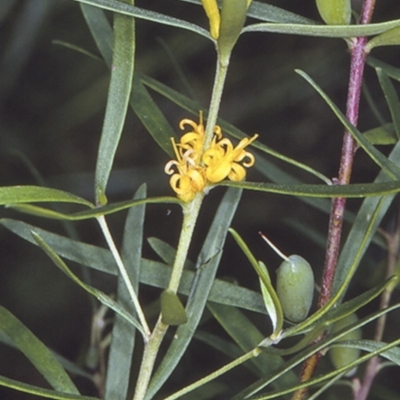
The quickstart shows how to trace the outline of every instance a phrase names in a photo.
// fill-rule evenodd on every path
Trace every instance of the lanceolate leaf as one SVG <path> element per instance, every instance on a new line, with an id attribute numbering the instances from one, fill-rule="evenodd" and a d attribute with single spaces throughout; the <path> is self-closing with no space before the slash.
<path id="1" fill-rule="evenodd" d="M 80 280 L 66 265 L 56 253 L 40 236 L 37 232 L 33 231 L 31 233 L 34 239 L 38 244 L 58 267 L 70 278 L 76 283 L 89 293 L 96 297 L 100 302 L 114 311 L 122 317 L 128 322 L 135 327 L 144 334 L 144 332 L 139 322 L 127 312 L 121 306 L 108 296 L 99 290 L 88 285 Z"/>
<path id="2" fill-rule="evenodd" d="M 27 203 L 40 202 L 60 202 L 81 204 L 92 208 L 93 206 L 91 203 L 84 199 L 67 192 L 55 189 L 37 186 L 9 186 L 5 187 L 0 187 L 0 205 Z"/>
<path id="3" fill-rule="evenodd" d="M 378 34 L 400 26 L 400 20 L 393 20 L 388 22 L 360 25 L 329 26 L 325 25 L 284 24 L 264 23 L 250 25 L 243 29 L 241 33 L 250 32 L 278 33 L 296 35 L 313 36 L 317 37 L 346 38 L 361 36 L 369 36 Z"/>
<path id="4" fill-rule="evenodd" d="M 165 25 L 172 26 L 188 30 L 194 32 L 211 40 L 211 38 L 208 31 L 194 24 L 152 11 L 133 6 L 116 0 L 73 0 L 75 1 L 115 12 L 121 14 L 159 23 Z"/>
<path id="5" fill-rule="evenodd" d="M 345 332 L 340 332 L 329 336 L 316 344 L 309 346 L 292 358 L 285 364 L 270 375 L 262 378 L 235 396 L 233 400 L 240 400 L 248 398 L 265 388 L 277 379 L 290 371 L 296 366 L 300 364 L 311 355 L 327 347 L 332 344 L 345 334 Z M 330 373 L 324 374 L 319 377 L 306 382 L 291 388 L 263 396 L 258 394 L 257 399 L 281 398 L 285 394 L 290 393 L 301 387 L 308 387 L 325 381 L 332 378 L 336 375 L 344 372 L 382 352 L 388 351 L 396 346 L 400 345 L 400 339 L 397 340 L 370 353 L 362 357 L 351 366 L 342 370 L 336 370 Z M 374 321 L 382 315 L 399 308 L 400 304 L 381 310 L 361 320 L 350 329 L 355 329 L 364 325 L 369 322 Z M 274 349 L 270 350 L 274 353 Z"/>
<path id="6" fill-rule="evenodd" d="M 55 390 L 62 392 L 74 394 L 79 394 L 79 392 L 61 365 L 46 346 L 25 326 L 12 314 L 7 310 L 0 306 L 0 329 L 8 338 L 32 363 L 35 367 L 44 377 Z"/>
<path id="7" fill-rule="evenodd" d="M 139 79 L 135 79 L 133 89 L 131 101 L 131 106 L 143 124 L 158 144 L 170 157 L 174 157 L 174 154 L 171 143 L 171 138 L 175 137 L 175 133 L 171 126 L 166 119 L 164 115 L 153 100 L 144 86 Z"/>
<path id="8" fill-rule="evenodd" d="M 46 398 L 58 400 L 99 400 L 98 398 L 86 396 L 82 396 L 77 394 L 70 394 L 60 391 L 56 391 L 45 389 L 35 386 L 27 384 L 2 376 L 0 376 L 0 386 L 6 387 L 18 391 L 34 395 L 40 398 Z"/>
<path id="9" fill-rule="evenodd" d="M 104 215 L 112 214 L 112 213 L 127 209 L 132 207 L 150 203 L 155 204 L 160 204 L 164 203 L 171 204 L 181 204 L 181 201 L 175 197 L 162 197 L 158 198 L 149 198 L 138 200 L 130 200 L 111 204 L 101 207 L 97 207 L 90 210 L 73 214 L 66 214 L 52 210 L 28 204 L 8 204 L 7 206 L 29 214 L 35 215 L 48 218 L 75 221 L 98 217 Z"/>
<path id="10" fill-rule="evenodd" d="M 375 183 L 340 185 L 327 185 L 305 184 L 293 184 L 295 185 L 285 184 L 259 183 L 255 182 L 242 182 L 224 181 L 219 184 L 225 186 L 235 187 L 243 189 L 259 191 L 271 193 L 298 196 L 326 198 L 344 197 L 349 198 L 358 198 L 374 196 L 379 196 L 397 193 L 400 191 L 400 181 L 395 181 Z"/>
<path id="11" fill-rule="evenodd" d="M 249 7 L 247 12 L 247 16 L 260 20 L 271 22 L 309 24 L 311 24 L 315 22 L 298 14 L 296 14 L 288 11 L 278 7 L 256 1 L 252 1 Z M 201 0 L 181 0 L 181 1 L 199 5 L 201 7 Z"/>
<path id="12" fill-rule="evenodd" d="M 389 207 L 393 200 L 394 196 L 390 195 L 382 198 L 376 197 L 366 198 L 363 203 L 352 226 L 342 250 L 338 261 L 333 288 L 335 293 L 346 278 L 353 262 L 355 258 L 361 259 L 381 222 Z M 400 149 L 400 145 L 398 142 L 390 154 L 389 159 L 393 162 L 399 165 Z M 380 182 L 387 179 L 386 174 L 381 172 L 378 176 L 375 182 Z M 373 221 L 371 221 L 371 216 L 377 214 Z"/>
<path id="13" fill-rule="evenodd" d="M 352 135 L 355 140 L 364 150 L 376 164 L 392 178 L 395 179 L 400 180 L 400 168 L 389 160 L 368 141 L 349 121 L 345 116 L 326 94 L 308 75 L 301 71 L 297 70 L 296 72 L 300 75 L 318 92 L 335 114 L 344 126 Z"/>
<path id="14" fill-rule="evenodd" d="M 380 84 L 385 95 L 386 101 L 390 110 L 394 128 L 396 133 L 397 139 L 400 139 L 400 105 L 399 98 L 393 85 L 385 71 L 381 68 L 377 68 L 376 70 L 379 80 Z"/>
<path id="15" fill-rule="evenodd" d="M 197 270 L 193 283 L 193 287 L 187 302 L 186 311 L 188 317 L 188 321 L 185 325 L 181 325 L 176 332 L 176 338 L 171 344 L 152 379 L 145 399 L 151 399 L 171 374 L 183 355 L 192 338 L 201 317 L 208 298 L 221 256 L 228 228 L 234 215 L 241 196 L 241 191 L 235 190 L 228 190 L 223 198 L 215 216 L 197 261 L 196 266 Z"/>
<path id="16" fill-rule="evenodd" d="M 388 343 L 382 342 L 378 342 L 371 340 L 359 340 L 355 341 L 340 341 L 340 345 L 338 344 L 336 345 L 342 347 L 357 348 L 369 352 L 375 351 L 380 349 L 383 347 L 388 345 Z M 380 353 L 381 356 L 394 363 L 400 366 L 400 347 L 394 347 L 389 350 Z"/>
<path id="17" fill-rule="evenodd" d="M 37 232 L 51 247 L 56 253 L 64 258 L 109 274 L 117 275 L 117 269 L 113 259 L 109 250 L 80 242 L 38 228 L 24 222 L 8 219 L 2 219 L 1 224 L 22 238 L 33 244 L 37 245 L 32 236 L 31 231 Z M 223 304 L 246 309 L 260 313 L 265 313 L 265 307 L 260 294 L 250 290 L 228 282 L 220 280 L 216 280 L 212 287 L 208 300 Z M 164 264 L 142 258 L 141 262 L 140 281 L 145 284 L 161 288 L 166 288 L 171 272 L 171 268 Z M 179 293 L 189 296 L 195 275 L 193 271 L 184 270 L 179 289 Z"/>
<path id="18" fill-rule="evenodd" d="M 114 21 L 113 66 L 111 70 L 111 79 L 108 94 L 106 111 L 98 153 L 95 177 L 95 191 L 97 204 L 102 205 L 107 203 L 105 192 L 117 148 L 122 132 L 128 107 L 131 91 L 133 77 L 135 53 L 135 25 L 134 18 L 123 15 L 115 14 Z"/>
<path id="19" fill-rule="evenodd" d="M 135 342 L 135 330 L 133 326 L 121 316 L 117 315 L 112 330 L 111 344 L 109 350 L 108 364 L 105 391 L 105 400 L 114 400 L 119 398 L 123 399 L 127 397 L 130 380 L 132 360 L 132 356 Z M 128 274 L 129 278 L 136 293 L 139 294 L 139 280 L 144 226 L 145 204 L 137 207 L 132 207 L 129 211 L 125 223 L 122 250 L 121 255 Z M 135 310 L 125 283 L 119 276 L 117 293 L 118 303 L 122 305 L 125 309 L 133 315 L 135 315 Z M 146 186 L 142 185 L 137 191 L 134 198 L 138 199 L 146 197 Z"/>
<path id="20" fill-rule="evenodd" d="M 369 56 L 367 59 L 367 63 L 371 66 L 375 68 L 380 68 L 385 71 L 386 74 L 390 77 L 399 81 L 400 81 L 400 68 L 397 68 L 391 65 L 377 59 L 373 57 Z"/>

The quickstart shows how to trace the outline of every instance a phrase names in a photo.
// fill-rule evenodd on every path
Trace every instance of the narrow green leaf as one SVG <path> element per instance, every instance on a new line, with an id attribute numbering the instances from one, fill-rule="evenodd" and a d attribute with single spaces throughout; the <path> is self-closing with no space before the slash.
<path id="1" fill-rule="evenodd" d="M 369 130 L 364 132 L 363 135 L 374 145 L 390 145 L 395 144 L 398 140 L 393 124 L 394 123 L 389 123 Z"/>
<path id="2" fill-rule="evenodd" d="M 226 331 L 240 347 L 245 353 L 256 347 L 265 337 L 241 311 L 226 306 L 209 303 L 208 307 L 216 319 Z M 257 367 L 262 376 L 266 376 L 284 365 L 284 361 L 280 356 L 269 354 L 265 352 L 260 354 L 257 358 L 251 360 Z M 288 386 L 295 384 L 297 380 L 296 374 L 293 371 L 274 383 L 274 387 L 283 389 Z"/>
<path id="3" fill-rule="evenodd" d="M 137 328 L 143 334 L 145 334 L 140 324 L 137 319 L 132 317 L 124 308 L 113 300 L 108 296 L 99 290 L 88 285 L 81 281 L 66 265 L 56 253 L 41 237 L 37 232 L 33 231 L 31 233 L 34 239 L 37 243 L 45 252 L 54 263 L 58 267 L 70 278 L 76 283 L 80 286 L 86 291 L 98 299 L 100 302 L 114 311 L 122 317 L 129 323 Z"/>
<path id="4" fill-rule="evenodd" d="M 51 390 L 49 389 L 45 389 L 14 380 L 0 375 L 0 386 L 6 387 L 21 392 L 30 394 L 44 398 L 48 398 L 58 400 L 99 400 L 98 398 L 74 394 L 70 394 L 58 391 Z"/>
<path id="5" fill-rule="evenodd" d="M 310 330 L 323 331 L 326 327 L 347 316 L 354 313 L 377 297 L 390 285 L 397 281 L 397 277 L 392 277 L 358 296 L 342 304 L 332 307 L 332 304 L 329 304 L 308 318 L 308 321 L 312 321 L 312 324 L 306 322 L 304 332 L 301 325 L 294 326 L 286 330 L 283 335 L 285 337 L 289 337 L 294 334 L 304 333 Z M 282 354 L 292 354 L 292 349 L 288 352 L 286 351 Z M 327 308 L 330 311 L 326 311 Z"/>
<path id="6" fill-rule="evenodd" d="M 118 212 L 132 207 L 133 206 L 139 206 L 143 204 L 160 204 L 164 203 L 169 204 L 182 204 L 181 200 L 175 197 L 166 197 L 152 198 L 148 198 L 140 200 L 131 200 L 114 203 L 101 207 L 90 208 L 91 210 L 70 214 L 66 214 L 52 210 L 28 204 L 8 204 L 7 206 L 22 212 L 38 216 L 55 219 L 76 221 L 93 218 Z"/>
<path id="7" fill-rule="evenodd" d="M 383 198 L 370 197 L 364 200 L 355 220 L 347 237 L 339 258 L 334 281 L 333 292 L 337 291 L 344 281 L 350 270 L 355 258 L 362 257 L 382 220 L 395 196 L 391 195 Z M 389 156 L 390 160 L 400 166 L 400 145 L 398 142 Z M 385 173 L 380 172 L 375 182 L 379 183 L 387 179 Z M 377 213 L 373 222 L 370 218 Z M 369 232 L 366 237 L 365 232 Z M 358 256 L 360 251 L 363 252 Z"/>
<path id="8" fill-rule="evenodd" d="M 147 239 L 149 244 L 151 247 L 155 252 L 162 260 L 162 261 L 168 265 L 172 266 L 175 259 L 176 251 L 174 248 L 167 243 L 155 237 L 151 237 Z"/>
<path id="9" fill-rule="evenodd" d="M 112 60 L 113 36 L 113 32 L 109 23 L 102 9 L 82 3 L 80 5 L 83 15 L 95 41 L 98 48 L 107 65 L 111 68 Z"/>
<path id="10" fill-rule="evenodd" d="M 380 84 L 385 96 L 390 112 L 393 123 L 394 128 L 397 138 L 400 139 L 400 102 L 396 91 L 388 76 L 383 69 L 377 67 L 376 71 Z"/>
<path id="11" fill-rule="evenodd" d="M 249 7 L 246 16 L 261 20 L 271 22 L 309 24 L 316 22 L 302 16 L 283 9 L 278 7 L 257 1 L 252 1 Z M 181 1 L 199 5 L 201 7 L 201 0 L 179 0 Z"/>
<path id="12" fill-rule="evenodd" d="M 112 337 L 109 351 L 106 382 L 105 389 L 105 400 L 109 400 L 126 399 L 128 391 L 131 373 L 132 356 L 135 342 L 135 328 L 119 315 L 116 316 L 112 331 Z M 128 213 L 125 223 L 121 255 L 130 280 L 135 291 L 138 294 L 144 224 L 145 210 L 145 203 L 143 205 L 131 208 Z M 118 280 L 117 295 L 118 303 L 131 314 L 135 316 L 135 310 L 125 283 L 120 276 Z M 134 199 L 146 198 L 146 186 L 142 185 L 135 194 Z M 111 256 L 109 252 L 107 254 Z"/>
<path id="13" fill-rule="evenodd" d="M 275 370 L 273 374 L 265 376 L 254 383 L 247 388 L 236 395 L 233 400 L 240 400 L 248 398 L 257 393 L 261 390 L 267 387 L 277 379 L 290 371 L 313 354 L 326 348 L 346 333 L 340 332 L 329 336 L 316 344 L 309 346 L 286 362 L 283 366 Z M 337 374 L 345 372 L 347 369 L 351 369 L 360 363 L 364 362 L 381 352 L 389 350 L 400 343 L 400 339 L 372 353 L 362 357 L 352 365 L 323 375 L 319 377 L 298 385 L 286 390 L 274 393 L 270 395 L 262 396 L 258 396 L 257 399 L 274 398 L 279 398 L 285 394 L 292 392 L 301 387 L 306 387 L 320 383 L 331 378 Z M 380 310 L 359 321 L 353 328 L 361 327 L 368 323 L 373 321 L 381 316 L 399 308 L 399 303 L 384 310 Z M 267 349 L 267 351 L 274 353 L 274 349 Z"/>
<path id="14" fill-rule="evenodd" d="M 152 11 L 133 6 L 116 0 L 73 0 L 78 2 L 101 8 L 105 10 L 109 10 L 119 14 L 130 16 L 145 20 L 151 21 L 165 25 L 171 26 L 191 31 L 212 40 L 208 31 L 192 23 L 165 15 Z"/>
<path id="15" fill-rule="evenodd" d="M 80 204 L 91 208 L 95 207 L 91 203 L 84 199 L 67 192 L 55 189 L 37 186 L 12 186 L 0 187 L 0 205 L 13 204 L 37 202 L 60 202 Z"/>
<path id="16" fill-rule="evenodd" d="M 400 69 L 377 59 L 373 57 L 369 56 L 367 59 L 367 64 L 375 68 L 380 68 L 384 70 L 388 76 L 399 81 L 400 81 Z"/>
<path id="17" fill-rule="evenodd" d="M 90 58 L 99 62 L 103 62 L 103 60 L 98 56 L 90 52 L 84 48 L 76 45 L 75 44 L 59 40 L 52 40 L 52 44 L 61 46 L 68 49 L 72 50 L 75 52 L 80 53 Z"/>
<path id="18" fill-rule="evenodd" d="M 214 281 L 217 269 L 222 253 L 223 246 L 229 226 L 234 215 L 241 196 L 241 191 L 233 189 L 226 192 L 220 204 L 208 233 L 205 241 L 196 263 L 197 270 L 193 283 L 192 290 L 187 302 L 186 311 L 188 318 L 188 322 L 184 325 L 179 326 L 176 333 L 177 338 L 171 344 L 153 377 L 150 383 L 146 399 L 152 398 L 173 371 L 184 353 L 191 340 L 202 315 L 205 306 Z"/>
<path id="19" fill-rule="evenodd" d="M 163 150 L 173 159 L 174 155 L 171 143 L 171 138 L 176 136 L 174 131 L 162 112 L 160 110 L 149 94 L 147 90 L 138 78 L 135 78 L 133 86 L 133 90 L 131 100 L 131 106 L 143 124 L 154 139 Z"/>
<path id="20" fill-rule="evenodd" d="M 306 80 L 320 95 L 325 101 L 338 118 L 343 125 L 352 135 L 355 140 L 359 144 L 375 163 L 391 177 L 400 180 L 400 168 L 389 160 L 370 143 L 349 121 L 346 117 L 325 93 L 307 74 L 299 70 L 295 71 Z"/>
<path id="21" fill-rule="evenodd" d="M 114 19 L 113 66 L 111 73 L 111 79 L 108 94 L 106 110 L 98 153 L 95 176 L 95 185 L 96 203 L 103 206 L 107 201 L 105 192 L 116 152 L 124 124 L 130 98 L 133 78 L 135 50 L 135 22 L 133 18 L 123 15 L 115 14 Z"/>
<path id="22" fill-rule="evenodd" d="M 312 36 L 316 37 L 347 38 L 363 36 L 370 36 L 379 34 L 400 26 L 400 20 L 393 20 L 388 22 L 359 25 L 343 25 L 339 26 L 335 25 L 330 26 L 326 25 L 285 24 L 271 23 L 267 23 L 253 24 L 246 27 L 242 30 L 242 33 L 254 32 L 277 33 L 296 35 Z"/>
<path id="23" fill-rule="evenodd" d="M 327 198 L 333 198 L 340 197 L 353 198 L 372 197 L 386 195 L 397 193 L 400 191 L 400 181 L 395 181 L 374 183 L 339 185 L 298 184 L 274 184 L 270 183 L 244 182 L 223 181 L 218 186 L 227 186 L 250 190 L 261 191 L 270 193 L 300 196 Z"/>
<path id="24" fill-rule="evenodd" d="M 46 346 L 24 325 L 13 315 L 7 310 L 0 306 L 0 329 L 8 338 L 32 363 L 35 367 L 43 376 L 55 390 L 72 394 L 79 394 L 79 392 L 61 365 Z"/>
<path id="25" fill-rule="evenodd" d="M 368 42 L 365 50 L 367 54 L 374 48 L 376 47 L 383 46 L 387 46 L 400 45 L 400 27 L 399 27 L 392 29 L 385 32 L 373 38 Z"/>
<path id="26" fill-rule="evenodd" d="M 282 307 L 276 292 L 272 285 L 268 271 L 264 264 L 256 260 L 256 259 L 247 245 L 237 232 L 234 229 L 230 228 L 229 231 L 232 235 L 237 243 L 240 247 L 255 270 L 271 301 L 273 306 L 271 308 L 265 301 L 265 295 L 263 295 L 265 304 L 270 315 L 271 320 L 273 323 L 273 333 L 270 338 L 276 338 L 277 335 L 279 335 L 282 329 L 284 320 Z"/>
<path id="27" fill-rule="evenodd" d="M 78 263 L 112 275 L 117 275 L 117 268 L 109 250 L 95 246 L 79 242 L 66 237 L 51 233 L 23 222 L 10 219 L 2 219 L 0 223 L 5 227 L 30 243 L 37 245 L 31 234 L 31 230 L 37 232 L 54 250 L 59 255 L 65 258 Z M 259 293 L 225 281 L 216 279 L 213 285 L 208 300 L 223 304 L 241 308 L 260 313 L 265 314 L 265 307 L 261 296 Z M 171 271 L 170 267 L 164 264 L 146 259 L 142 259 L 141 263 L 140 278 L 140 282 L 149 285 L 164 289 L 168 284 Z M 195 274 L 193 271 L 184 270 L 179 289 L 179 294 L 189 295 L 192 287 Z"/>
<path id="28" fill-rule="evenodd" d="M 388 345 L 388 343 L 382 342 L 378 342 L 371 340 L 353 340 L 349 341 L 341 341 L 337 344 L 333 344 L 331 347 L 339 346 L 340 347 L 356 348 L 368 352 L 379 351 L 381 348 Z M 380 353 L 381 356 L 394 363 L 400 366 L 400 347 L 395 347 Z"/>

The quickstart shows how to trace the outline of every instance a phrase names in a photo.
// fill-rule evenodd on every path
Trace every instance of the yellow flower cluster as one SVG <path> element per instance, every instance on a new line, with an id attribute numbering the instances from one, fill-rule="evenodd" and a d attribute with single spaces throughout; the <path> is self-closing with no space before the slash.
<path id="1" fill-rule="evenodd" d="M 205 132 L 201 113 L 200 120 L 198 125 L 192 120 L 186 119 L 182 120 L 179 125 L 180 129 L 184 130 L 186 125 L 190 126 L 192 130 L 184 134 L 178 144 L 172 138 L 172 144 L 175 152 L 176 160 L 172 160 L 167 163 L 165 167 L 165 171 L 168 175 L 172 175 L 170 179 L 170 185 L 180 199 L 186 202 L 190 201 L 194 198 L 195 194 L 204 190 L 207 185 L 217 183 L 227 178 L 233 181 L 240 181 L 244 179 L 246 175 L 246 171 L 244 167 L 249 167 L 253 165 L 255 161 L 254 156 L 249 152 L 244 149 L 253 142 L 258 136 L 256 133 L 251 139 L 243 138 L 235 148 L 230 140 L 222 136 L 221 127 L 215 126 L 214 131 L 214 135 L 209 148 L 203 151 L 203 147 Z"/>

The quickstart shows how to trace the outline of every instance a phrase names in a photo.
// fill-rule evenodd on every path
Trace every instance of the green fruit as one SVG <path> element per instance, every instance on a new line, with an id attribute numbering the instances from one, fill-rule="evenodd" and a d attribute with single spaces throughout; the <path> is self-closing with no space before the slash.
<path id="1" fill-rule="evenodd" d="M 327 25 L 346 25 L 350 24 L 351 16 L 351 0 L 316 0 L 316 4 L 320 15 Z"/>
<path id="2" fill-rule="evenodd" d="M 338 369 L 358 359 L 360 355 L 360 350 L 356 348 L 335 346 L 337 347 L 332 347 L 329 351 L 329 355 L 333 365 L 337 369 Z M 347 316 L 336 322 L 333 326 L 331 333 L 334 333 L 358 321 L 358 317 L 354 313 Z M 361 329 L 359 328 L 352 331 L 343 336 L 339 339 L 340 341 L 355 340 L 360 340 L 362 335 Z M 353 375 L 355 371 L 355 368 L 347 373 L 347 375 Z"/>
<path id="3" fill-rule="evenodd" d="M 291 255 L 287 260 L 283 262 L 277 271 L 277 294 L 282 306 L 284 316 L 288 319 L 294 322 L 299 322 L 305 319 L 309 312 L 312 303 L 314 290 L 314 275 L 309 263 L 303 257 L 296 255 Z"/>

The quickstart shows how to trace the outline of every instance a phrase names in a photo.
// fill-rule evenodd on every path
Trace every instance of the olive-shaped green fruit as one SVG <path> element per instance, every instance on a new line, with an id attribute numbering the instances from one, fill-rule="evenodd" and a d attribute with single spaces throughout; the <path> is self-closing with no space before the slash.
<path id="1" fill-rule="evenodd" d="M 305 319 L 309 312 L 312 303 L 314 290 L 314 275 L 309 263 L 305 259 L 298 255 L 291 255 L 282 263 L 277 271 L 277 294 L 281 303 L 284 315 L 288 319 L 294 322 L 299 322 Z"/>
<path id="2" fill-rule="evenodd" d="M 360 350 L 356 348 L 335 346 L 337 347 L 332 347 L 329 351 L 329 355 L 333 365 L 337 369 L 338 369 L 358 359 L 360 355 Z M 358 321 L 358 317 L 354 313 L 347 316 L 334 323 L 331 333 L 334 333 Z M 353 340 L 357 340 L 361 339 L 362 335 L 361 329 L 357 328 L 343 336 L 339 339 L 340 341 Z M 355 369 L 351 369 L 346 375 L 349 376 L 353 375 L 355 373 Z"/>
<path id="3" fill-rule="evenodd" d="M 346 25 L 350 24 L 351 16 L 351 0 L 316 0 L 316 4 L 320 15 L 326 24 L 331 25 Z"/>

